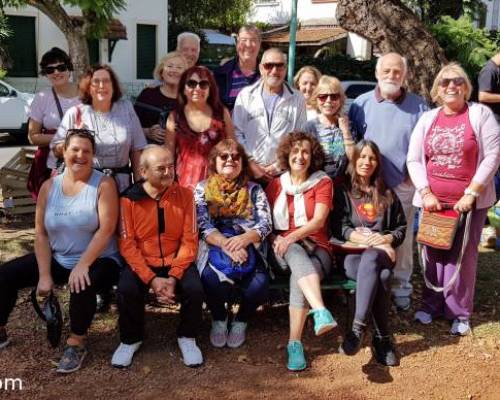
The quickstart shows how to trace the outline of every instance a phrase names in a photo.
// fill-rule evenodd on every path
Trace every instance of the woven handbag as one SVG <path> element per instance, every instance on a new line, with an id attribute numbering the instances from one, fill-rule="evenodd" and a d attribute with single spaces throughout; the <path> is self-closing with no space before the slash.
<path id="1" fill-rule="evenodd" d="M 422 214 L 416 240 L 418 243 L 438 249 L 449 250 L 453 245 L 456 232 L 460 224 L 462 218 L 460 213 L 458 213 L 451 209 L 447 209 L 445 210 L 432 212 L 424 210 Z"/>

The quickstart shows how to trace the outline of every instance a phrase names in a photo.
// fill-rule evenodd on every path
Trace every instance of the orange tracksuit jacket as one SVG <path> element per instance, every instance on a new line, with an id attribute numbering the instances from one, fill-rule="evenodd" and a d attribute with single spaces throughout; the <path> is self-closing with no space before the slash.
<path id="1" fill-rule="evenodd" d="M 190 190 L 182 187 L 174 182 L 162 195 L 158 200 L 151 198 L 145 191 L 140 181 L 128 189 L 122 196 L 120 200 L 121 213 L 120 220 L 120 233 L 119 246 L 120 252 L 130 267 L 145 284 L 149 284 L 156 275 L 153 268 L 170 267 L 169 276 L 181 279 L 185 271 L 196 258 L 198 243 L 198 238 L 193 194 Z"/>

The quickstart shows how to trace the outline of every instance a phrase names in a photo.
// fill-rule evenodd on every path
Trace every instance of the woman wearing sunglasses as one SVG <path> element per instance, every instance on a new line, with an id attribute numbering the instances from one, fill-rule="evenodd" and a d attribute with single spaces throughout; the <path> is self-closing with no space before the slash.
<path id="1" fill-rule="evenodd" d="M 469 321 L 473 308 L 479 242 L 487 210 L 495 201 L 494 177 L 500 163 L 500 128 L 489 108 L 481 104 L 468 102 L 472 91 L 472 86 L 466 73 L 458 63 L 452 63 L 443 67 L 436 76 L 431 91 L 432 100 L 440 106 L 423 114 L 415 127 L 411 137 L 407 161 L 409 174 L 416 188 L 413 204 L 430 211 L 441 210 L 445 204 L 452 204 L 455 212 L 472 212 L 468 232 L 464 223 L 457 231 L 451 250 L 439 250 L 423 245 L 427 268 L 426 279 L 435 286 L 451 286 L 443 293 L 424 287 L 421 307 L 414 318 L 422 324 L 430 324 L 434 318 L 444 317 L 452 323 L 450 333 L 454 335 L 467 335 L 471 330 Z M 465 246 L 459 276 L 452 286 L 448 285 L 459 264 L 458 257 L 463 244 Z"/>
<path id="2" fill-rule="evenodd" d="M 272 227 L 269 203 L 263 190 L 258 184 L 249 181 L 249 172 L 248 159 L 242 146 L 231 138 L 219 142 L 211 151 L 208 159 L 209 169 L 208 179 L 198 184 L 195 190 L 195 199 L 200 239 L 197 263 L 206 296 L 206 300 L 212 316 L 212 327 L 210 333 L 210 342 L 215 347 L 224 347 L 237 348 L 245 342 L 247 323 L 257 308 L 267 299 L 269 277 L 264 264 L 266 250 L 265 239 L 271 231 Z M 231 310 L 226 309 L 225 303 L 231 304 L 235 289 L 241 292 L 241 303 L 237 314 L 231 319 Z"/>
<path id="3" fill-rule="evenodd" d="M 165 140 L 166 145 L 176 156 L 176 176 L 181 186 L 187 187 L 193 190 L 197 183 L 207 178 L 208 169 L 208 156 L 212 148 L 221 140 L 227 138 L 233 138 L 233 126 L 229 112 L 223 105 L 219 98 L 218 89 L 211 71 L 201 66 L 194 66 L 185 71 L 181 77 L 179 85 L 178 108 L 168 116 Z"/>
<path id="4" fill-rule="evenodd" d="M 51 169 L 56 168 L 56 160 L 49 150 L 49 145 L 66 111 L 70 108 L 80 103 L 77 85 L 70 81 L 71 73 L 73 67 L 69 56 L 61 49 L 54 47 L 43 55 L 40 62 L 41 74 L 47 78 L 51 85 L 50 87 L 42 90 L 36 94 L 30 107 L 28 137 L 30 143 L 38 147 L 28 180 L 28 187 L 36 201 L 39 190 L 43 182 L 50 177 Z"/>
<path id="5" fill-rule="evenodd" d="M 122 98 L 122 93 L 117 76 L 109 65 L 94 65 L 86 71 L 80 80 L 79 86 L 81 95 L 82 104 L 72 108 L 66 113 L 50 145 L 56 155 L 60 155 L 65 136 L 69 129 L 84 128 L 93 132 L 95 136 L 96 148 L 95 167 L 109 175 L 114 177 L 120 193 L 131 184 L 132 172 L 135 179 L 139 179 L 139 159 L 141 150 L 147 145 L 146 139 L 138 118 L 130 101 Z"/>
<path id="6" fill-rule="evenodd" d="M 87 353 L 86 343 L 86 335 L 96 311 L 96 291 L 114 284 L 118 281 L 120 258 L 114 234 L 118 218 L 118 195 L 113 180 L 102 173 L 93 169 L 93 158 L 95 154 L 96 145 L 93 134 L 86 130 L 69 130 L 63 144 L 63 156 L 66 168 L 63 173 L 51 178 L 44 183 L 40 191 L 36 208 L 34 253 L 9 261 L 0 267 L 0 349 L 6 347 L 10 341 L 5 328 L 9 316 L 15 305 L 19 290 L 23 288 L 37 286 L 37 294 L 44 296 L 52 291 L 54 284 L 68 284 L 70 289 L 69 303 L 70 331 L 63 354 L 57 368 L 58 373 L 70 373 L 79 369 Z"/>
<path id="7" fill-rule="evenodd" d="M 312 95 L 311 102 L 318 111 L 317 117 L 307 122 L 305 127 L 305 131 L 315 136 L 322 146 L 325 153 L 325 171 L 336 184 L 342 183 L 348 162 L 348 160 L 352 154 L 354 142 L 350 131 L 348 118 L 343 113 L 343 108 L 345 100 L 345 94 L 340 82 L 337 78 L 325 75 L 320 78 L 318 85 Z"/>

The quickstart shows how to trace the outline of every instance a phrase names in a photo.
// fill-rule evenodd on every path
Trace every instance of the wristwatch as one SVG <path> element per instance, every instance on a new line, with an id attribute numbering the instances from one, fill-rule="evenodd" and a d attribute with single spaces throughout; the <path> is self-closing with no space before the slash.
<path id="1" fill-rule="evenodd" d="M 466 195 L 470 195 L 474 197 L 474 198 L 478 198 L 480 194 L 478 194 L 480 193 L 469 188 L 467 188 L 464 190 L 464 194 Z"/>

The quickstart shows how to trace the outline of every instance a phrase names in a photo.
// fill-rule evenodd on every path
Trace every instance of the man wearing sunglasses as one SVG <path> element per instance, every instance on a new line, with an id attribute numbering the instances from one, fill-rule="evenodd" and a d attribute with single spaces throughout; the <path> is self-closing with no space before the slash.
<path id="1" fill-rule="evenodd" d="M 236 97 L 243 88 L 257 81 L 260 77 L 260 73 L 257 67 L 257 58 L 260 50 L 261 40 L 261 31 L 254 25 L 244 25 L 239 30 L 236 43 L 237 56 L 229 60 L 214 71 L 214 76 L 216 80 L 221 100 L 231 112 L 233 110 Z"/>
<path id="2" fill-rule="evenodd" d="M 235 129 L 235 136 L 244 147 L 250 159 L 250 167 L 256 179 L 263 183 L 268 182 L 281 172 L 276 164 L 276 152 L 280 141 L 283 136 L 295 130 L 303 130 L 306 123 L 306 110 L 304 96 L 285 82 L 287 63 L 286 55 L 280 49 L 272 48 L 264 52 L 259 67 L 261 79 L 252 85 L 244 88 L 237 96 L 233 113 L 233 121 Z"/>
<path id="3" fill-rule="evenodd" d="M 358 97 L 353 103 L 349 111 L 349 119 L 352 124 L 353 135 L 357 140 L 366 139 L 374 141 L 378 146 L 382 155 L 382 168 L 384 181 L 388 187 L 394 190 L 402 203 L 406 219 L 408 223 L 405 241 L 397 250 L 396 265 L 394 269 L 392 292 L 394 302 L 398 310 L 403 311 L 408 310 L 411 304 L 410 297 L 412 290 L 410 280 L 413 268 L 413 231 L 414 209 L 412 205 L 412 200 L 415 189 L 408 175 L 406 161 L 411 133 L 422 113 L 428 109 L 424 99 L 415 94 L 407 92 L 403 86 L 407 71 L 406 59 L 396 53 L 388 53 L 378 59 L 375 73 L 378 83 L 376 89 Z"/>

